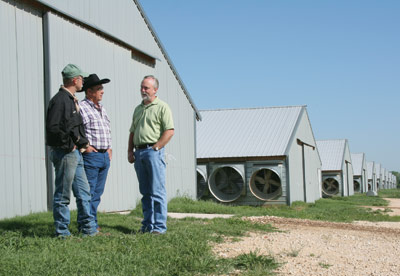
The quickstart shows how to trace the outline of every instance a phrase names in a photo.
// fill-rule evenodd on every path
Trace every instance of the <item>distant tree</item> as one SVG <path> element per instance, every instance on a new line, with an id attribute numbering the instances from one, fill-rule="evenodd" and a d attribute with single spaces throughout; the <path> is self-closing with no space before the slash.
<path id="1" fill-rule="evenodd" d="M 396 182 L 397 188 L 400 188 L 400 173 L 396 171 L 392 171 L 392 174 L 396 176 L 397 180 L 397 184 Z"/>

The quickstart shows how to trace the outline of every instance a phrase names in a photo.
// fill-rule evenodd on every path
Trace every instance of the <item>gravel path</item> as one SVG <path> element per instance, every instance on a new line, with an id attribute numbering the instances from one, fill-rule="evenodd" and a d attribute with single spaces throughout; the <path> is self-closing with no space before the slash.
<path id="1" fill-rule="evenodd" d="M 337 223 L 296 219 L 290 219 L 268 216 L 262 217 L 250 217 L 245 219 L 260 223 L 271 224 L 283 232 L 265 233 L 251 233 L 237 242 L 228 241 L 222 244 L 215 244 L 214 253 L 222 257 L 232 257 L 252 251 L 256 251 L 261 254 L 274 256 L 277 260 L 283 264 L 276 272 L 280 276 L 292 275 L 303 276 L 301 275 L 313 276 L 317 275 L 352 276 L 400 276 L 400 223 L 388 222 L 371 223 L 373 222 Z"/>

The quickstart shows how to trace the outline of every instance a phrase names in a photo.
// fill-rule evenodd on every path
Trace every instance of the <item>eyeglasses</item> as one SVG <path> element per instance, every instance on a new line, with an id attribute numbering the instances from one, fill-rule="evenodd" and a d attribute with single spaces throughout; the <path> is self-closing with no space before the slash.
<path id="1" fill-rule="evenodd" d="M 77 76 L 78 79 L 82 80 L 82 85 L 84 82 L 84 78 L 81 76 Z"/>

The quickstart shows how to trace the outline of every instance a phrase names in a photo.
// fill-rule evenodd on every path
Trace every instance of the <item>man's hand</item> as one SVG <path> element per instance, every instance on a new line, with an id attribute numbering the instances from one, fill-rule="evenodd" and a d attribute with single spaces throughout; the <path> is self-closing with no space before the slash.
<path id="1" fill-rule="evenodd" d="M 90 145 L 89 145 L 84 152 L 85 153 L 98 152 L 96 149 L 97 148 L 95 148 Z"/>
<path id="2" fill-rule="evenodd" d="M 110 162 L 112 159 L 112 149 L 110 148 L 108 149 L 107 150 L 109 157 Z"/>
<path id="3" fill-rule="evenodd" d="M 135 162 L 135 158 L 134 153 L 133 151 L 128 151 L 128 162 L 131 164 Z"/>

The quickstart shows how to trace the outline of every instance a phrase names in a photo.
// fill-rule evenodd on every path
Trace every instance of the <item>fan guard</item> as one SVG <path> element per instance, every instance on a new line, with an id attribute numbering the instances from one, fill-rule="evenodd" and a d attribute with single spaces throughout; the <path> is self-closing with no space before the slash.
<path id="1" fill-rule="evenodd" d="M 222 202 L 230 202 L 234 201 L 240 197 L 242 193 L 244 186 L 244 178 L 242 174 L 239 170 L 234 167 L 228 166 L 223 166 L 215 169 L 210 177 L 209 183 L 209 187 L 210 191 L 216 199 Z"/>
<path id="2" fill-rule="evenodd" d="M 263 168 L 254 172 L 251 177 L 250 184 L 250 190 L 254 196 L 261 200 L 265 200 L 263 201 L 274 199 L 280 196 L 282 192 L 282 187 L 281 180 L 276 172 L 270 169 Z"/>
<path id="3" fill-rule="evenodd" d="M 339 184 L 337 180 L 333 178 L 328 178 L 324 180 L 322 186 L 322 190 L 325 196 L 333 196 L 339 193 Z"/>

